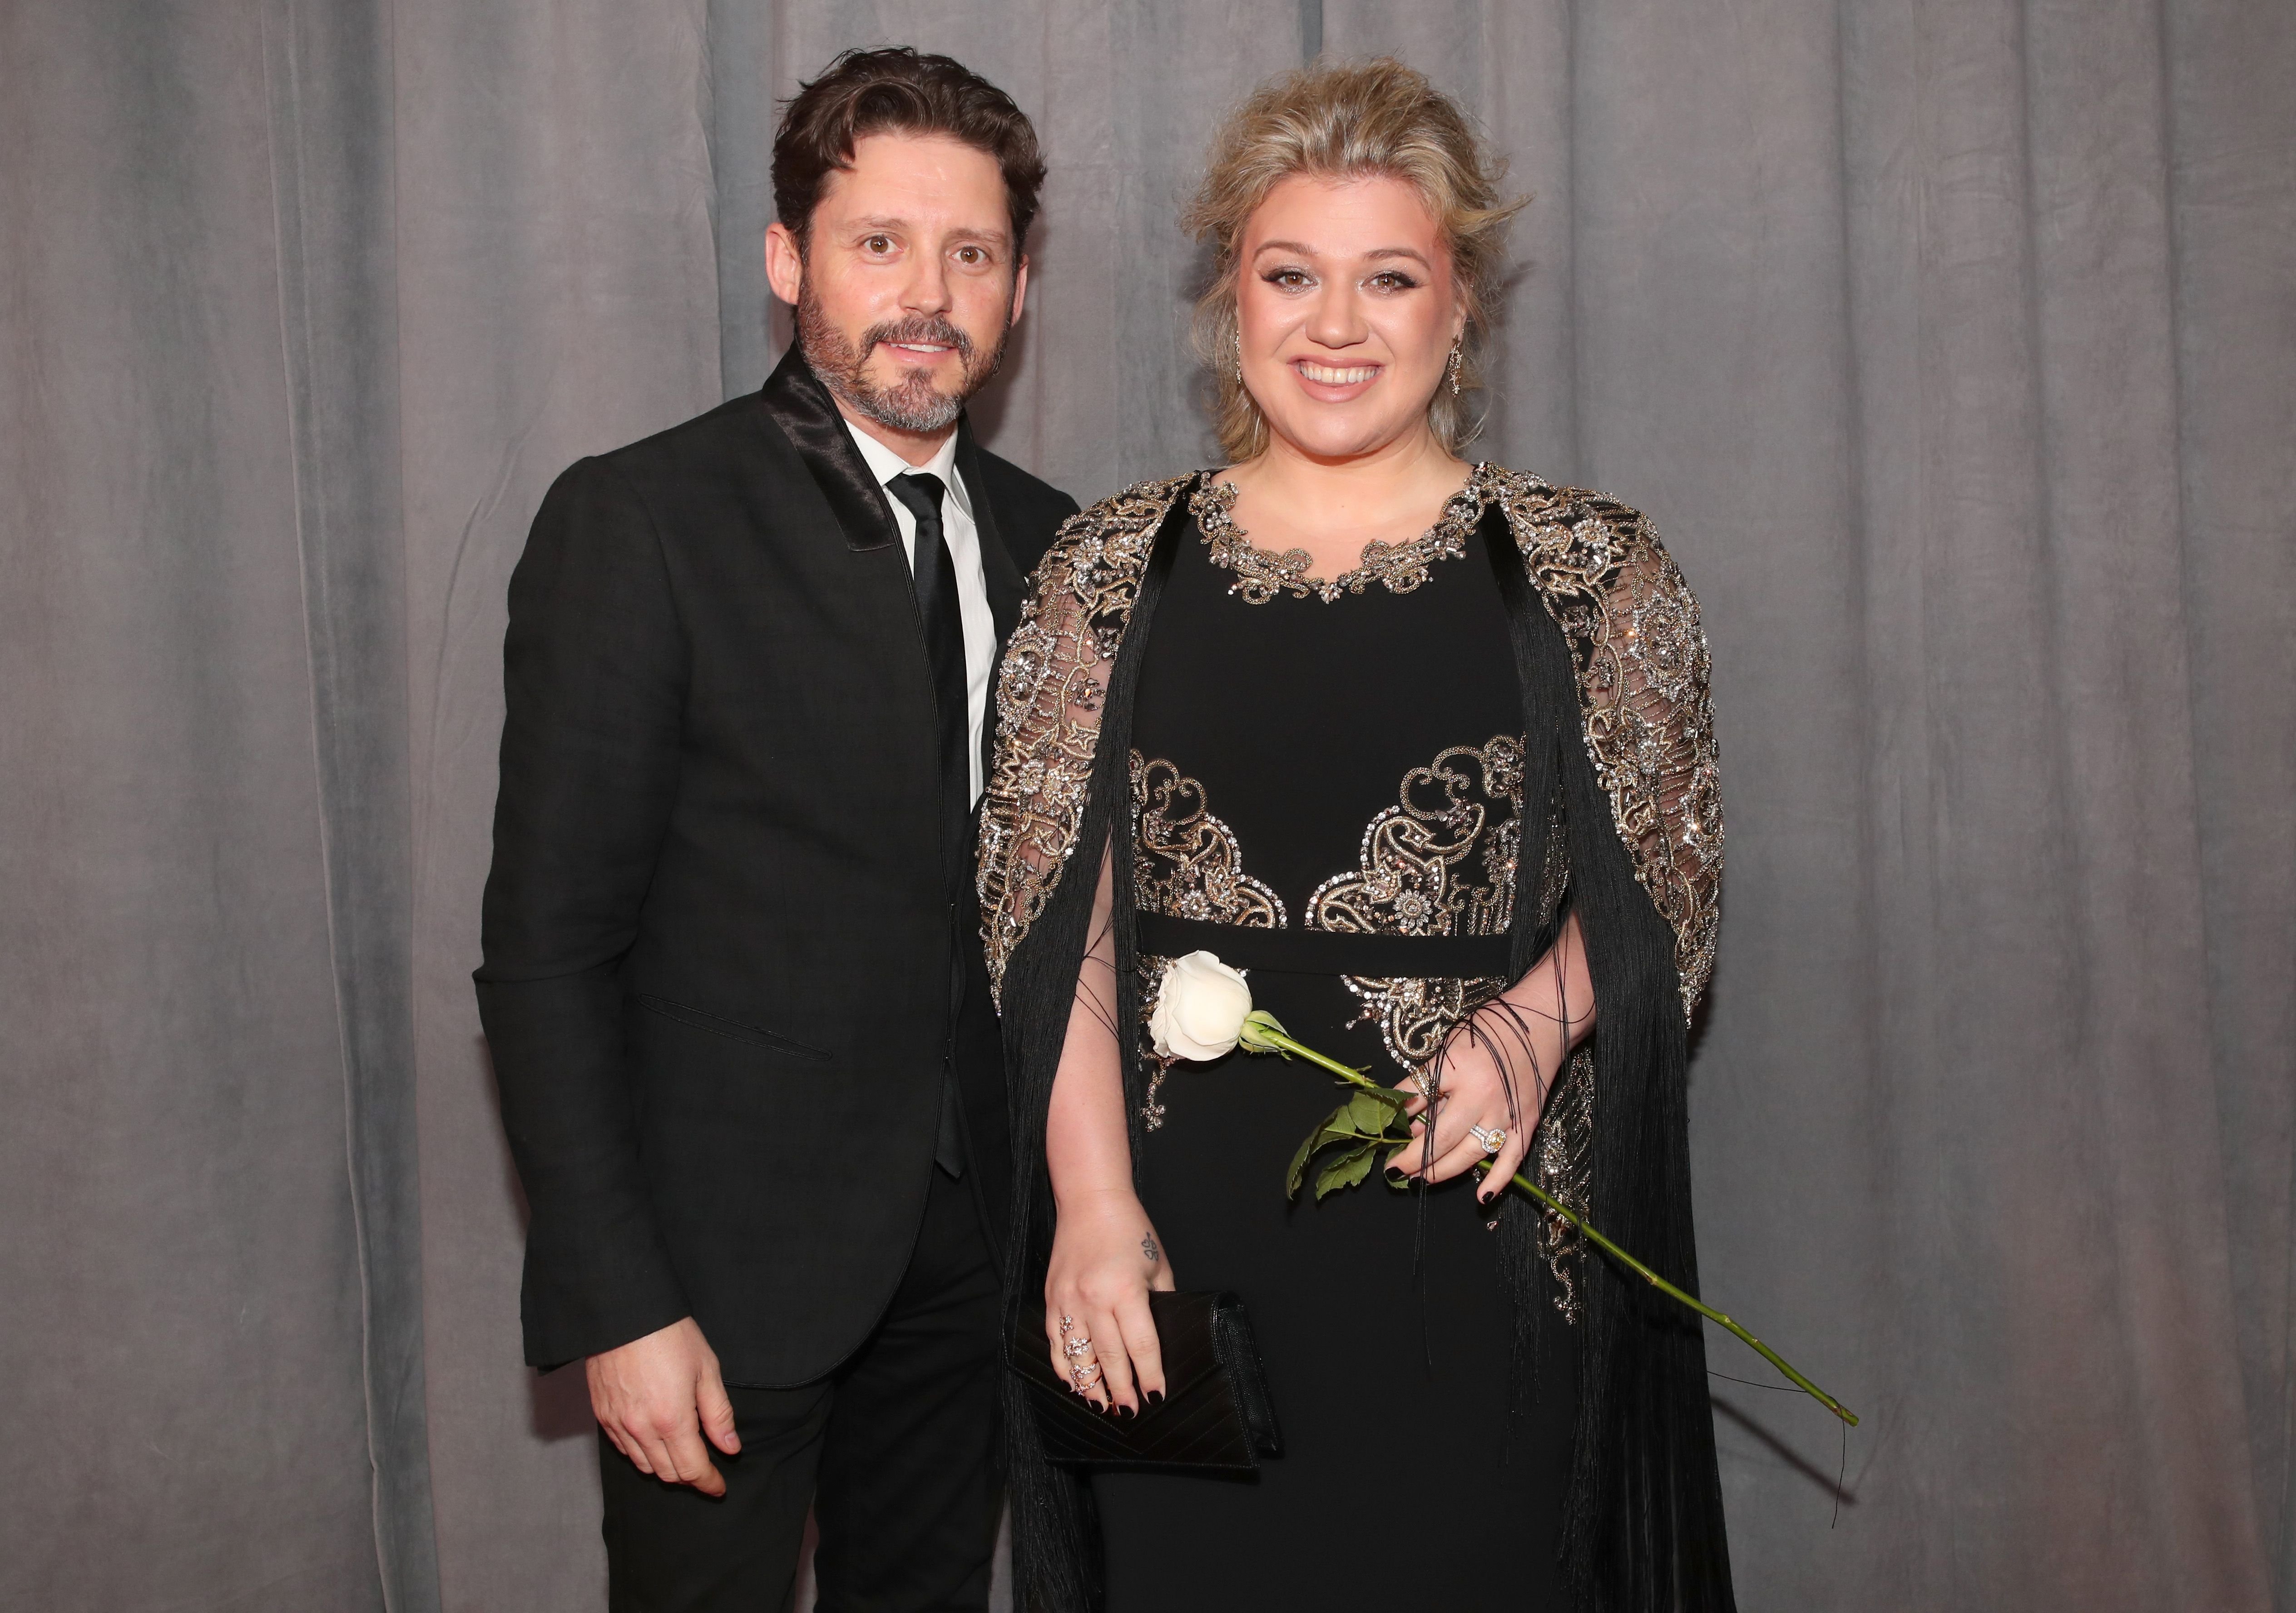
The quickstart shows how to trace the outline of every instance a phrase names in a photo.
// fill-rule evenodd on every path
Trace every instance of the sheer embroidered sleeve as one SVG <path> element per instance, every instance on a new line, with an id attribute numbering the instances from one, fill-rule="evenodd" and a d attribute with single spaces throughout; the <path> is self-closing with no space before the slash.
<path id="1" fill-rule="evenodd" d="M 1193 475 L 1139 484 L 1069 519 L 1034 575 L 1020 623 L 1004 649 L 996 680 L 996 745 L 982 806 L 978 886 L 990 984 L 1001 1001 L 1005 966 L 1053 894 L 1075 848 L 1092 777 L 1104 695 L 1150 550 L 1172 503 L 1198 479 Z"/>
<path id="2" fill-rule="evenodd" d="M 1578 681 L 1584 740 L 1639 881 L 1673 930 L 1684 1011 L 1687 1018 L 1707 984 L 1714 963 L 1724 835 L 1710 686 L 1710 660 L 1696 601 L 1655 532 L 1636 511 L 1603 496 L 1521 477 L 1507 495 L 1507 509 L 1534 585 L 1570 645 Z"/>

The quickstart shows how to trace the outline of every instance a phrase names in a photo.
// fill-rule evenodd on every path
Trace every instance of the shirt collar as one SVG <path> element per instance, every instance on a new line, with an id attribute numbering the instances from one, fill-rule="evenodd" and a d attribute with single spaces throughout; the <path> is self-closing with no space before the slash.
<path id="1" fill-rule="evenodd" d="M 897 477 L 908 472 L 937 476 L 968 519 L 972 517 L 968 493 L 955 469 L 957 433 L 953 430 L 940 445 L 933 458 L 922 465 L 912 466 L 902 456 L 840 414 L 840 418 L 880 487 L 888 486 Z"/>

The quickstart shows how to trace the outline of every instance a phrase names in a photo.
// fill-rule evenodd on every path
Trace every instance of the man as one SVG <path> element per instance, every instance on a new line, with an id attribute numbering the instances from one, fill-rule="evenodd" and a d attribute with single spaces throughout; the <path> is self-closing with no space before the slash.
<path id="1" fill-rule="evenodd" d="M 995 371 L 1028 289 L 1023 242 L 1045 172 L 1030 123 L 1003 93 L 947 58 L 883 50 L 844 54 L 788 105 L 773 151 L 777 213 L 766 246 L 773 289 L 797 307 L 798 340 L 761 392 L 568 471 L 547 495 L 511 586 L 502 771 L 478 990 L 516 1163 L 532 1209 L 522 1303 L 528 1360 L 545 1368 L 584 1359 L 598 1422 L 614 1609 L 779 1610 L 789 1593 L 808 1501 L 817 1501 L 822 1609 L 982 1609 L 996 1512 L 997 1256 L 1010 1169 L 1000 1060 L 972 894 L 972 815 L 983 783 L 990 673 L 1030 569 L 1074 502 L 977 446 L 961 410 Z"/>

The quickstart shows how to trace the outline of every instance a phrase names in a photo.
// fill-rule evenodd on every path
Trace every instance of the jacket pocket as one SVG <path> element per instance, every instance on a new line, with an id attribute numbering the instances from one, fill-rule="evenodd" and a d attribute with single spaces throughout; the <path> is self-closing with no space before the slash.
<path id="1" fill-rule="evenodd" d="M 672 1020 L 735 1041 L 775 1051 L 791 1056 L 829 1062 L 834 1057 L 831 1052 L 762 1028 L 738 1022 L 655 995 L 640 994 L 636 1000 L 644 1008 Z"/>

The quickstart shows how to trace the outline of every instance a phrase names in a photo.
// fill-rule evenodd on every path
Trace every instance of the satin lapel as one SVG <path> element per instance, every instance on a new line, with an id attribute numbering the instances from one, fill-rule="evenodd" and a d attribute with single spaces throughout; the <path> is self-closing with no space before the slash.
<path id="1" fill-rule="evenodd" d="M 980 466 L 980 451 L 967 417 L 959 418 L 955 464 L 964 483 L 979 538 L 986 591 L 1000 650 L 1017 625 L 1025 583 L 1003 540 L 993 503 L 987 495 L 987 483 Z"/>
<path id="2" fill-rule="evenodd" d="M 890 504 L 860 454 L 825 387 L 805 363 L 794 341 L 759 395 L 761 405 L 780 427 L 801 457 L 832 512 L 849 549 L 858 552 L 898 545 L 898 532 Z"/>

